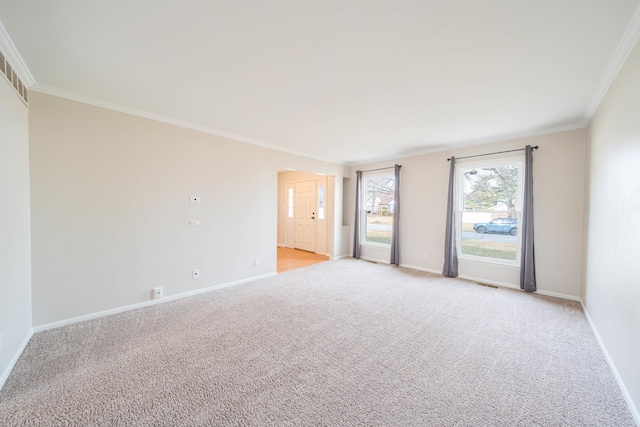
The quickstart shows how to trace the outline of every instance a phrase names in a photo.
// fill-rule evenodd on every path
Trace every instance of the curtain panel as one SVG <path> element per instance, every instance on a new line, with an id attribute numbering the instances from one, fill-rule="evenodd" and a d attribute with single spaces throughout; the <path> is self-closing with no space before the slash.
<path id="1" fill-rule="evenodd" d="M 455 157 L 451 157 L 450 162 L 449 187 L 448 192 L 447 210 L 445 236 L 445 247 L 443 273 L 442 271 L 443 276 L 454 278 L 458 276 L 458 264 L 455 229 L 455 202 L 454 198 L 455 194 Z"/>
<path id="2" fill-rule="evenodd" d="M 400 261 L 399 252 L 399 234 L 400 212 L 400 173 L 401 165 L 395 165 L 394 182 L 394 209 L 393 216 L 392 239 L 391 246 L 390 263 L 399 266 Z"/>
<path id="3" fill-rule="evenodd" d="M 533 162 L 533 148 L 528 144 L 525 149 L 525 165 L 524 188 L 524 194 L 522 214 L 521 251 L 520 280 L 520 288 L 527 292 L 535 292 L 537 288 L 536 286 L 535 265 L 534 236 L 533 193 L 533 178 L 532 174 Z"/>
<path id="4" fill-rule="evenodd" d="M 360 259 L 360 233 L 361 207 L 362 175 L 362 171 L 356 171 L 356 191 L 355 210 L 354 233 L 354 238 L 353 257 Z"/>

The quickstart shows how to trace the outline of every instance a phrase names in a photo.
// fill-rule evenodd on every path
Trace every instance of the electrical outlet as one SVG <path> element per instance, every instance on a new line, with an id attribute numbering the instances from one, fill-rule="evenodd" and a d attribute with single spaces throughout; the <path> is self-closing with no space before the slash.
<path id="1" fill-rule="evenodd" d="M 153 288 L 151 292 L 152 299 L 157 299 L 162 298 L 163 292 L 163 288 L 161 287 L 155 287 L 157 288 Z"/>
<path id="2" fill-rule="evenodd" d="M 198 279 L 200 278 L 200 274 L 199 269 L 193 269 L 192 274 L 192 278 L 194 279 Z"/>
<path id="3" fill-rule="evenodd" d="M 423 253 L 423 258 L 426 259 L 428 258 L 428 253 L 426 252 Z"/>
<path id="4" fill-rule="evenodd" d="M 200 225 L 200 221 L 198 220 L 189 220 L 189 225 L 192 226 L 198 226 Z"/>
<path id="5" fill-rule="evenodd" d="M 259 266 L 260 262 L 260 259 L 256 258 L 255 257 L 253 265 L 255 266 Z"/>

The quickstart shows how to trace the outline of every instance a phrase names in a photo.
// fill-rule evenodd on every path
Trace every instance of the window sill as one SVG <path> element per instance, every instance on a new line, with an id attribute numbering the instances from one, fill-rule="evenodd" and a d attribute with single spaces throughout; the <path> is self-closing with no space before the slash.
<path id="1" fill-rule="evenodd" d="M 484 265 L 489 264 L 491 265 L 503 267 L 507 269 L 520 270 L 520 265 L 519 261 L 504 261 L 496 259 L 476 257 L 467 255 L 458 255 L 458 260 L 471 263 L 478 265 Z"/>
<path id="2" fill-rule="evenodd" d="M 386 244 L 371 242 L 361 242 L 360 245 L 363 246 L 381 248 L 386 249 L 390 249 L 391 247 L 391 245 L 390 244 Z"/>

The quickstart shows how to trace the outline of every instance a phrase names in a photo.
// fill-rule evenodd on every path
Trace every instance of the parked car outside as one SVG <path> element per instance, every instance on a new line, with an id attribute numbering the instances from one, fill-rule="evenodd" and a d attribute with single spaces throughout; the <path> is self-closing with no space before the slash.
<path id="1" fill-rule="evenodd" d="M 486 223 L 477 223 L 472 226 L 474 230 L 479 233 L 508 233 L 514 236 L 518 235 L 517 234 L 517 218 L 498 218 Z"/>

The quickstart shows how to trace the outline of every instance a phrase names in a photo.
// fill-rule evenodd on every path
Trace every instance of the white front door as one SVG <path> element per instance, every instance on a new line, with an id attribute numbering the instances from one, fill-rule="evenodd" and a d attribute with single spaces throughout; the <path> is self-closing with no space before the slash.
<path id="1" fill-rule="evenodd" d="M 316 250 L 316 212 L 317 208 L 316 181 L 308 181 L 304 182 L 299 182 L 295 184 L 295 202 L 294 206 L 295 214 L 295 248 L 313 252 Z"/>

